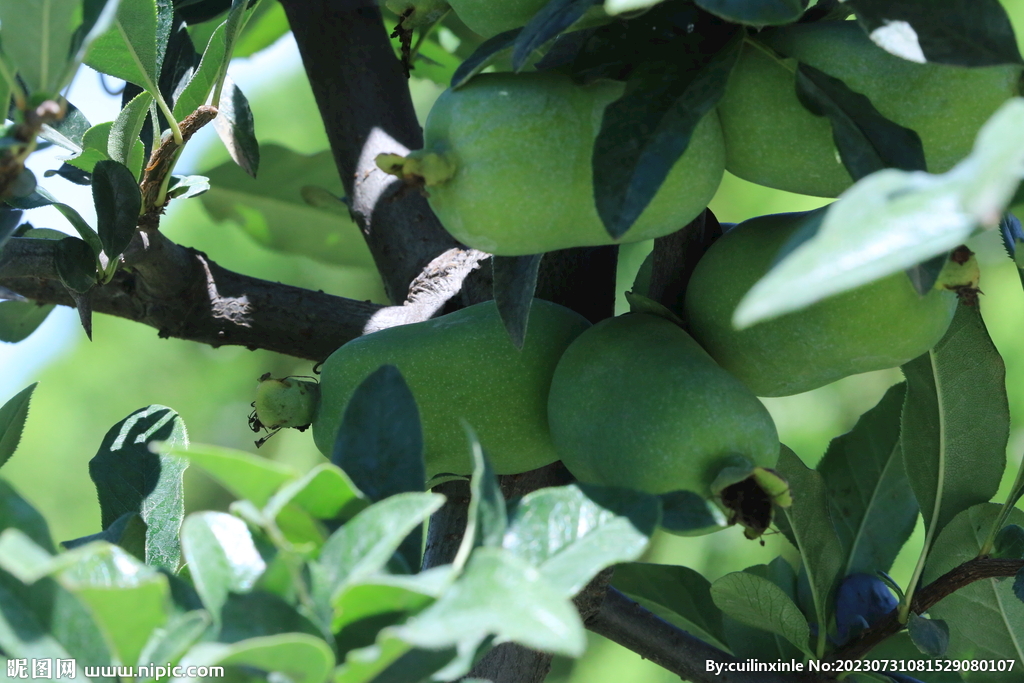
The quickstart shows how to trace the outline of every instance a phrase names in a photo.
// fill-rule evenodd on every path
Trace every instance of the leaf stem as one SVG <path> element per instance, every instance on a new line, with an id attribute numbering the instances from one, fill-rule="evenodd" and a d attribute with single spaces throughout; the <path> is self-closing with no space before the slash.
<path id="1" fill-rule="evenodd" d="M 180 147 L 184 144 L 182 133 L 177 121 L 174 116 L 172 111 L 164 99 L 158 89 L 151 94 L 153 94 L 157 105 L 168 121 L 170 126 L 175 143 Z"/>

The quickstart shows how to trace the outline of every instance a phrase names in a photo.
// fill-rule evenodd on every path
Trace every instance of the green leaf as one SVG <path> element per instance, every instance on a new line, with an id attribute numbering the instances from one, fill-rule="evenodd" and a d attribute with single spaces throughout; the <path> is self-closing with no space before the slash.
<path id="1" fill-rule="evenodd" d="M 408 576 L 380 574 L 358 583 L 348 585 L 333 601 L 334 617 L 330 630 L 335 633 L 340 652 L 371 646 L 381 628 L 403 622 L 410 616 L 421 611 L 442 595 L 454 579 L 454 572 L 450 564 L 429 569 L 419 574 Z"/>
<path id="2" fill-rule="evenodd" d="M 895 55 L 915 61 L 978 67 L 1002 64 L 1020 64 L 1021 60 L 1011 23 L 1006 11 L 998 0 L 975 0 L 969 3 L 963 3 L 956 0 L 933 0 L 929 2 L 918 0 L 848 0 L 862 26 L 866 29 L 874 42 Z"/>
<path id="3" fill-rule="evenodd" d="M 321 617 L 325 617 L 333 599 L 346 585 L 360 581 L 383 568 L 407 536 L 443 504 L 445 498 L 437 493 L 399 493 L 376 503 L 359 513 L 350 521 L 332 534 L 321 550 L 314 572 L 314 597 L 321 612 Z"/>
<path id="4" fill-rule="evenodd" d="M 193 646 L 208 630 L 213 621 L 205 610 L 194 610 L 171 617 L 165 627 L 153 632 L 139 656 L 138 663 L 145 666 L 154 663 L 177 663 L 187 650 Z M 155 681 L 156 675 L 150 676 L 138 676 L 136 680 L 147 681 Z"/>
<path id="5" fill-rule="evenodd" d="M 948 647 L 949 639 L 949 627 L 944 621 L 936 619 L 927 619 L 911 613 L 908 623 L 909 634 L 916 647 L 923 653 L 935 657 L 944 655 Z"/>
<path id="6" fill-rule="evenodd" d="M 473 464 L 473 470 L 470 482 L 470 500 L 468 505 L 466 526 L 460 546 L 453 564 L 460 569 L 465 563 L 471 551 L 478 547 L 501 547 L 507 524 L 507 517 L 505 501 L 497 476 L 479 441 L 477 435 L 469 425 L 463 422 L 470 448 Z"/>
<path id="7" fill-rule="evenodd" d="M 150 107 L 154 100 L 151 93 L 143 91 L 131 100 L 121 111 L 111 126 L 109 132 L 106 151 L 109 158 L 128 167 L 136 181 L 140 179 L 142 170 L 142 158 L 145 150 L 139 137 Z"/>
<path id="8" fill-rule="evenodd" d="M 218 135 L 235 163 L 251 177 L 256 178 L 260 162 L 260 151 L 259 144 L 255 136 L 253 115 L 246 97 L 233 81 L 228 76 L 224 83 L 224 88 L 219 101 L 218 114 L 213 123 Z"/>
<path id="9" fill-rule="evenodd" d="M 285 484 L 299 478 L 298 472 L 283 464 L 242 451 L 204 444 L 192 444 L 188 448 L 174 447 L 163 449 L 162 453 L 188 459 L 192 463 L 204 470 L 229 491 L 238 498 L 248 500 L 258 507 L 264 507 L 276 491 Z"/>
<path id="10" fill-rule="evenodd" d="M 710 586 L 710 594 L 715 605 L 722 611 L 743 624 L 780 635 L 807 654 L 813 656 L 813 652 L 809 644 L 810 630 L 806 619 L 797 606 L 784 590 L 765 578 L 746 572 L 734 572 L 721 577 Z"/>
<path id="11" fill-rule="evenodd" d="M 248 57 L 271 46 L 280 38 L 289 33 L 290 29 L 286 15 L 280 3 L 263 2 L 254 8 L 254 14 L 246 24 L 235 44 L 232 57 L 237 58 Z"/>
<path id="12" fill-rule="evenodd" d="M 372 267 L 372 259 L 358 228 L 349 218 L 339 216 L 335 209 L 307 205 L 303 199 L 302 188 L 313 185 L 326 188 L 334 194 L 341 194 L 341 186 L 332 155 L 328 150 L 308 157 L 276 145 L 266 145 L 261 148 L 261 171 L 259 179 L 253 179 L 231 160 L 204 173 L 211 180 L 212 189 L 202 196 L 203 205 L 215 221 L 233 220 L 254 240 L 266 247 L 283 252 L 302 255 L 327 263 L 349 266 Z"/>
<path id="13" fill-rule="evenodd" d="M 739 329 L 799 309 L 831 296 L 906 269 L 960 245 L 978 229 L 996 226 L 1018 187 L 1024 166 L 1024 100 L 1014 98 L 1005 103 L 980 131 L 971 154 L 948 173 L 937 175 L 886 169 L 861 180 L 831 205 L 819 230 L 764 276 L 744 297 L 732 318 Z"/>
<path id="14" fill-rule="evenodd" d="M 229 592 L 242 593 L 250 591 L 266 568 L 266 564 L 256 547 L 248 528 L 242 520 L 226 513 L 207 511 L 190 514 L 185 520 L 181 530 L 181 546 L 191 577 L 204 605 L 216 622 L 220 622 L 221 610 L 227 599 Z"/>
<path id="15" fill-rule="evenodd" d="M 67 549 L 74 549 L 95 541 L 102 541 L 119 546 L 141 561 L 145 562 L 146 556 L 146 536 L 148 528 L 138 512 L 126 512 L 101 532 L 83 537 L 61 542 L 62 546 Z"/>
<path id="16" fill-rule="evenodd" d="M 28 413 L 30 400 L 37 383 L 33 383 L 6 401 L 0 409 L 0 468 L 11 458 L 19 443 Z"/>
<path id="17" fill-rule="evenodd" d="M 500 548 L 479 548 L 472 555 L 462 576 L 436 603 L 395 630 L 395 635 L 407 642 L 424 648 L 436 650 L 455 646 L 461 654 L 475 651 L 488 635 L 496 636 L 495 643 L 512 641 L 538 651 L 574 657 L 580 656 L 585 648 L 585 635 L 578 613 L 565 595 L 553 586 L 533 567 L 509 552 Z"/>
<path id="18" fill-rule="evenodd" d="M 84 133 L 92 127 L 85 115 L 73 103 L 67 102 L 67 110 L 63 119 L 49 124 L 44 124 L 40 133 L 40 137 L 61 147 L 66 150 L 77 154 L 81 152 Z M 115 0 L 108 0 L 108 5 L 116 5 Z"/>
<path id="19" fill-rule="evenodd" d="M 907 474 L 923 515 L 926 529 L 940 530 L 956 515 L 970 506 L 990 500 L 996 493 L 1005 465 L 1005 451 L 1009 434 L 1009 408 L 1005 385 L 1005 369 L 1002 359 L 990 339 L 978 308 L 961 304 L 946 334 L 933 350 L 902 366 L 909 387 L 902 417 L 902 450 Z"/>
<path id="20" fill-rule="evenodd" d="M 688 148 L 694 131 L 702 119 L 712 111 L 724 93 L 729 76 L 739 56 L 742 43 L 742 32 L 733 27 L 721 47 L 710 54 L 695 46 L 685 59 L 677 58 L 667 65 L 661 62 L 643 63 L 633 70 L 627 81 L 625 94 L 605 108 L 600 131 L 595 139 L 592 163 L 594 194 L 597 210 L 610 236 L 618 238 L 625 234 L 649 204 L 675 164 Z M 705 40 L 701 32 L 716 29 L 696 19 L 695 40 Z M 681 53 L 685 46 L 672 43 Z"/>
<path id="21" fill-rule="evenodd" d="M 1024 604 L 1013 595 L 1013 581 L 1001 579 L 984 579 L 964 586 L 929 609 L 931 618 L 944 620 L 949 625 L 949 646 L 945 655 L 948 659 L 1012 659 L 1019 662 L 1012 672 L 970 672 L 970 683 L 1018 683 L 1024 680 L 1024 671 L 1019 670 L 1019 663 L 1024 660 Z M 923 574 L 923 581 L 928 584 L 953 568 L 976 557 L 994 522 L 1000 516 L 1001 505 L 985 502 L 961 512 L 943 528 L 931 550 Z M 1013 508 L 1008 521 L 1013 524 L 1024 525 L 1024 512 Z"/>
<path id="22" fill-rule="evenodd" d="M 613 586 L 662 618 L 720 649 L 728 651 L 723 628 L 722 615 L 711 596 L 711 583 L 697 571 L 684 566 L 653 564 L 633 562 L 617 566 L 612 579 Z"/>
<path id="23" fill-rule="evenodd" d="M 918 134 L 891 121 L 878 112 L 867 97 L 850 89 L 841 81 L 807 64 L 799 63 L 796 74 L 796 93 L 802 105 L 814 115 L 827 117 L 832 127 L 833 139 L 843 164 L 855 181 L 884 168 L 896 168 L 909 171 L 923 171 L 927 169 L 922 142 Z"/>
<path id="24" fill-rule="evenodd" d="M 911 534 L 917 519 L 918 509 L 904 466 L 900 440 L 900 423 L 907 384 L 901 383 L 890 388 L 876 406 L 861 416 L 853 430 L 833 440 L 817 468 L 825 483 L 833 522 L 843 550 L 841 576 L 859 572 L 870 573 L 889 570 L 895 558 Z"/>
<path id="25" fill-rule="evenodd" d="M 91 174 L 97 162 L 110 158 L 111 146 L 110 142 L 113 131 L 114 122 L 105 122 L 92 127 L 85 132 L 82 139 L 82 145 L 79 153 L 65 160 L 69 164 Z M 128 161 L 124 163 L 135 172 L 140 172 L 142 168 L 144 151 L 143 146 L 139 144 L 130 147 Z M 122 149 L 122 147 L 115 145 L 113 149 Z"/>
<path id="26" fill-rule="evenodd" d="M 493 282 L 493 293 L 500 317 L 515 347 L 521 350 L 525 341 L 530 308 L 536 287 L 539 267 L 543 254 L 510 257 L 492 256 Z"/>
<path id="27" fill-rule="evenodd" d="M 252 638 L 288 633 L 304 633 L 315 636 L 323 636 L 319 628 L 285 599 L 271 593 L 258 590 L 250 593 L 239 594 L 231 593 L 221 611 L 222 621 L 217 638 L 220 642 L 232 643 Z"/>
<path id="28" fill-rule="evenodd" d="M 185 199 L 201 195 L 210 190 L 210 186 L 209 179 L 204 176 L 198 175 L 181 176 L 179 175 L 172 175 L 171 180 L 168 186 L 167 197 L 171 199 Z"/>
<path id="29" fill-rule="evenodd" d="M 186 448 L 189 441 L 183 421 L 176 412 L 164 406 L 153 405 L 136 411 L 108 431 L 96 455 L 89 463 L 90 476 L 95 484 L 100 504 L 103 528 L 107 528 L 125 513 L 138 512 L 147 525 L 145 561 L 151 565 L 176 569 L 180 559 L 178 532 L 184 512 L 182 480 L 187 465 L 179 459 L 150 451 L 151 444 L 163 441 L 168 447 Z"/>
<path id="30" fill-rule="evenodd" d="M 523 28 L 516 28 L 491 37 L 480 44 L 470 57 L 463 61 L 453 73 L 450 86 L 454 91 L 466 83 L 488 66 L 502 53 L 511 49 L 515 44 L 518 37 L 522 32 Z"/>
<path id="31" fill-rule="evenodd" d="M 0 534 L 0 566 L 26 583 L 32 583 L 46 576 L 53 575 L 62 587 L 76 595 L 88 608 L 121 661 L 136 661 L 151 632 L 166 622 L 170 594 L 166 577 L 140 562 L 120 548 L 106 543 L 93 543 L 54 557 L 18 530 L 9 529 Z"/>
<path id="32" fill-rule="evenodd" d="M 808 3 L 808 0 L 761 0 L 753 2 L 749 0 L 696 0 L 697 6 L 730 22 L 752 25 L 758 28 L 765 26 L 793 23 L 800 18 Z"/>
<path id="33" fill-rule="evenodd" d="M 193 647 L 181 660 L 181 666 L 238 666 L 279 674 L 282 679 L 297 683 L 323 683 L 334 664 L 334 656 L 329 646 L 322 639 L 303 633 L 288 633 L 247 639 L 232 644 L 214 643 L 201 643 Z"/>
<path id="34" fill-rule="evenodd" d="M 583 16 L 599 0 L 550 0 L 532 18 L 518 35 L 515 42 L 512 59 L 513 69 L 518 72 L 522 70 L 533 53 L 568 28 Z"/>
<path id="35" fill-rule="evenodd" d="M 613 564 L 635 560 L 646 550 L 659 520 L 659 505 L 657 497 L 629 489 L 575 484 L 569 486 L 546 488 L 528 494 L 515 506 L 504 542 L 504 547 L 538 569 L 548 582 L 564 597 L 573 597 L 600 571 Z"/>
<path id="36" fill-rule="evenodd" d="M 136 84 L 155 97 L 159 96 L 158 83 L 163 54 L 159 35 L 162 31 L 161 25 L 166 19 L 160 15 L 166 10 L 154 0 L 121 0 L 116 17 L 110 28 L 93 42 L 86 54 L 85 63 L 98 71 Z"/>
<path id="37" fill-rule="evenodd" d="M 180 121 L 206 103 L 217 81 L 225 62 L 226 54 L 225 22 L 220 25 L 211 36 L 205 49 L 199 65 L 180 94 L 176 98 L 173 109 L 174 117 Z"/>
<path id="38" fill-rule="evenodd" d="M 131 170 L 122 163 L 111 159 L 97 162 L 93 170 L 92 190 L 97 217 L 97 231 L 108 258 L 115 259 L 126 249 L 135 232 L 142 206 L 142 195 Z"/>
<path id="39" fill-rule="evenodd" d="M 437 651 L 416 648 L 394 636 L 388 628 L 380 632 L 374 645 L 348 652 L 344 662 L 335 672 L 333 683 L 367 683 L 391 681 L 399 682 L 428 680 L 433 674 L 444 667 L 456 657 L 455 648 L 447 648 Z M 453 680 L 453 677 L 447 676 L 443 680 Z"/>
<path id="40" fill-rule="evenodd" d="M 321 463 L 300 478 L 286 483 L 271 497 L 264 509 L 264 514 L 271 519 L 276 516 L 276 512 L 288 505 L 294 505 L 303 510 L 316 519 L 346 522 L 368 506 L 369 502 L 340 468 L 327 463 Z"/>
<path id="41" fill-rule="evenodd" d="M 64 286 L 76 293 L 84 293 L 91 289 L 97 282 L 96 270 L 97 272 L 96 257 L 91 247 L 83 240 L 73 237 L 66 237 L 57 242 L 54 251 L 54 264 L 59 277 Z"/>
<path id="42" fill-rule="evenodd" d="M 818 625 L 828 624 L 832 613 L 833 595 L 841 575 L 844 554 L 843 549 L 832 523 L 826 485 L 821 475 L 807 467 L 792 450 L 783 445 L 777 467 L 780 474 L 788 480 L 794 503 L 784 510 L 792 540 L 800 552 L 808 577 Z M 824 642 L 825 628 L 820 628 L 819 633 L 819 654 Z"/>
<path id="43" fill-rule="evenodd" d="M 680 490 L 659 495 L 662 511 L 660 525 L 667 531 L 682 536 L 701 535 L 724 529 L 727 525 L 726 517 L 716 505 L 693 491 Z"/>
<path id="44" fill-rule="evenodd" d="M 34 543 L 50 553 L 54 552 L 54 547 L 47 523 L 43 516 L 10 485 L 4 479 L 0 479 L 0 531 L 8 529 L 17 529 L 29 537 Z"/>
<path id="45" fill-rule="evenodd" d="M 384 365 L 369 375 L 355 390 L 349 400 L 333 446 L 331 461 L 345 472 L 369 500 L 378 501 L 398 493 L 423 491 L 426 476 L 423 449 L 423 438 L 419 412 L 410 389 L 397 368 L 392 365 Z"/>
<path id="46" fill-rule="evenodd" d="M 53 304 L 40 305 L 33 301 L 0 301 L 0 342 L 15 343 L 22 341 L 32 334 L 42 323 L 53 309 Z"/>
<path id="47" fill-rule="evenodd" d="M 35 0 L 28 2 L 21 0 L 0 0 L 0 23 L 3 27 L 3 52 L 13 65 L 17 65 L 18 75 L 23 82 L 30 94 L 44 94 L 50 98 L 56 97 L 62 85 L 61 81 L 71 58 L 72 37 L 82 18 L 81 0 Z"/>

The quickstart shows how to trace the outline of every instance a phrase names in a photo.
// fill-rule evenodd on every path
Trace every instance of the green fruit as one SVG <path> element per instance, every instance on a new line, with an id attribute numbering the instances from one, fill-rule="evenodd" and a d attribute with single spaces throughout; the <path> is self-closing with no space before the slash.
<path id="1" fill-rule="evenodd" d="M 779 440 L 772 418 L 759 400 L 741 383 L 719 367 L 695 341 L 673 322 L 649 314 L 629 314 L 600 322 L 580 336 L 563 355 L 552 380 L 548 408 L 552 437 L 562 462 L 580 481 L 628 487 L 656 494 L 677 490 L 691 490 L 709 498 L 720 492 L 713 486 L 725 469 L 738 468 L 744 474 L 730 483 L 751 475 L 751 466 L 771 467 L 779 455 Z"/>
<path id="2" fill-rule="evenodd" d="M 730 320 L 740 300 L 771 267 L 774 257 L 808 214 L 793 213 L 758 217 L 740 224 L 714 243 L 698 264 L 687 286 L 685 312 L 691 333 L 721 366 L 740 379 L 758 396 L 785 396 L 810 390 L 853 374 L 898 366 L 927 351 L 941 339 L 955 312 L 956 298 L 951 292 L 934 290 L 924 297 L 919 296 L 907 276 L 901 272 L 737 332 Z"/>
<path id="3" fill-rule="evenodd" d="M 284 428 L 298 428 L 303 429 L 311 424 L 319 396 L 319 386 L 316 382 L 292 377 L 277 379 L 270 377 L 269 373 L 260 378 L 254 404 L 256 417 L 261 425 L 269 430 Z"/>
<path id="4" fill-rule="evenodd" d="M 421 178 L 427 184 L 430 205 L 448 232 L 468 246 L 499 255 L 526 255 L 573 247 L 613 244 L 595 209 L 591 161 L 605 106 L 623 94 L 623 84 L 605 80 L 581 87 L 562 74 L 548 72 L 527 74 L 481 74 L 458 90 L 446 90 L 434 104 L 425 126 L 425 149 L 391 165 L 379 164 L 387 170 Z M 674 232 L 698 215 L 714 194 L 723 175 L 724 149 L 716 116 L 710 114 L 700 122 L 684 155 L 678 160 L 652 202 L 619 242 L 641 241 Z"/>
<path id="5" fill-rule="evenodd" d="M 456 14 L 469 29 L 486 39 L 509 30 L 524 26 L 547 4 L 548 0 L 457 0 L 449 3 Z M 573 28 L 577 30 L 608 21 L 607 15 L 601 7 L 592 7 Z"/>
<path id="6" fill-rule="evenodd" d="M 759 39 L 785 56 L 801 61 L 844 81 L 851 90 L 866 95 L 884 117 L 918 132 L 923 144 L 929 172 L 945 172 L 969 153 L 978 130 L 1003 102 L 1019 93 L 1020 66 L 972 68 L 916 63 L 891 55 L 875 45 L 854 21 L 797 24 L 766 32 Z M 827 118 L 813 116 L 800 104 L 795 93 L 795 61 L 780 62 L 755 45 L 746 44 L 718 110 L 726 144 L 727 170 L 743 179 L 766 186 L 809 195 L 835 197 L 852 184 L 851 177 L 840 162 Z"/>
<path id="7" fill-rule="evenodd" d="M 322 399 L 313 423 L 313 437 L 320 451 L 329 456 L 347 404 L 354 390 L 369 374 L 385 363 L 397 366 L 416 399 L 423 427 L 427 474 L 472 472 L 472 464 L 463 419 L 473 427 L 499 474 L 518 473 L 547 465 L 557 459 L 547 425 L 547 394 L 554 369 L 564 349 L 590 324 L 570 309 L 542 300 L 533 300 L 524 347 L 520 352 L 511 343 L 493 302 L 484 302 L 429 321 L 385 329 L 353 340 L 335 351 L 322 366 L 321 380 Z"/>

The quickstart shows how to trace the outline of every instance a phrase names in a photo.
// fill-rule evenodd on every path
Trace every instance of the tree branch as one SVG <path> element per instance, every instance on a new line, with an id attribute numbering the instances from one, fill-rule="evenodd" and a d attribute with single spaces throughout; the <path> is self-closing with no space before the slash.
<path id="1" fill-rule="evenodd" d="M 599 612 L 585 622 L 586 628 L 627 648 L 692 683 L 823 683 L 829 679 L 824 674 L 801 672 L 779 672 L 761 671 L 753 672 L 708 670 L 708 663 L 745 665 L 754 660 L 742 660 L 718 649 L 658 617 L 614 588 L 609 588 Z"/>
<path id="2" fill-rule="evenodd" d="M 911 604 L 911 610 L 916 614 L 921 614 L 952 593 L 974 582 L 985 579 L 1011 577 L 1024 568 L 1024 560 L 985 558 L 976 558 L 953 568 L 916 593 Z M 882 620 L 828 657 L 829 661 L 861 658 L 881 642 L 897 633 L 905 627 L 898 620 L 898 609 L 894 609 Z"/>

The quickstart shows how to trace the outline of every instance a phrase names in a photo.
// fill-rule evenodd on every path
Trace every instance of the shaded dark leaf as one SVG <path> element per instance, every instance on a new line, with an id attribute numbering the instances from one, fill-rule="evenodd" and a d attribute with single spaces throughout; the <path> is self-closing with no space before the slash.
<path id="1" fill-rule="evenodd" d="M 506 330 L 516 348 L 521 350 L 525 341 L 530 308 L 535 292 L 540 264 L 543 254 L 509 257 L 496 256 L 492 257 L 493 281 L 493 294 L 498 311 Z"/>
<path id="2" fill-rule="evenodd" d="M 423 491 L 426 475 L 423 453 L 423 439 L 419 413 L 413 395 L 396 367 L 386 364 L 368 376 L 356 389 L 350 399 L 334 443 L 331 461 L 345 472 L 356 486 L 372 501 L 378 501 L 398 493 Z"/>
<path id="3" fill-rule="evenodd" d="M 33 301 L 7 300 L 0 302 L 0 342 L 15 343 L 22 341 L 38 328 L 54 308 L 53 304 L 40 305 Z"/>
<path id="4" fill-rule="evenodd" d="M 259 169 L 260 155 L 259 145 L 255 136 L 253 116 L 247 98 L 229 77 L 225 82 L 218 105 L 218 114 L 214 121 L 214 127 L 234 162 L 251 176 L 255 178 Z"/>
<path id="5" fill-rule="evenodd" d="M 68 550 L 85 545 L 93 541 L 100 540 L 120 546 L 141 561 L 145 562 L 146 552 L 146 540 L 147 526 L 140 515 L 136 512 L 126 512 L 103 531 L 87 536 L 62 542 L 61 545 Z"/>
<path id="6" fill-rule="evenodd" d="M 33 383 L 6 401 L 0 409 L 0 468 L 8 461 L 16 449 L 20 440 L 29 409 L 30 398 L 37 384 Z M 0 530 L 4 525 L 0 522 Z"/>
<path id="7" fill-rule="evenodd" d="M 761 0 L 753 2 L 749 0 L 694 0 L 697 5 L 707 11 L 732 22 L 757 26 L 775 25 L 791 23 L 800 18 L 808 3 L 807 0 Z"/>
<path id="8" fill-rule="evenodd" d="M 945 654 L 949 644 L 949 628 L 945 621 L 934 619 L 927 619 L 912 613 L 908 623 L 908 630 L 913 643 L 922 653 L 933 656 L 941 656 Z"/>
<path id="9" fill-rule="evenodd" d="M 514 70 L 520 71 L 534 52 L 577 21 L 593 6 L 600 0 L 549 0 L 522 30 L 515 41 L 512 62 Z"/>
<path id="10" fill-rule="evenodd" d="M 13 235 L 21 220 L 22 216 L 22 211 L 4 206 L 0 206 L 0 249 L 2 249 L 7 240 Z"/>
<path id="11" fill-rule="evenodd" d="M 998 0 L 848 0 L 847 4 L 853 8 L 859 21 L 875 42 L 891 53 L 916 61 L 924 61 L 965 66 L 985 66 L 1001 64 L 1020 64 L 1021 60 L 1012 26 L 1006 11 Z"/>
<path id="12" fill-rule="evenodd" d="M 75 237 L 65 237 L 57 242 L 54 251 L 54 264 L 61 281 L 69 290 L 79 293 L 84 293 L 96 284 L 96 257 L 91 247 L 84 241 Z"/>
<path id="13" fill-rule="evenodd" d="M 949 253 L 944 253 L 930 259 L 907 270 L 907 274 L 911 281 L 915 289 L 920 296 L 925 296 L 932 290 L 939 276 L 949 257 Z"/>
<path id="14" fill-rule="evenodd" d="M 796 75 L 796 94 L 803 106 L 817 116 L 827 117 L 832 127 L 834 141 L 844 165 L 854 181 L 884 168 L 898 168 L 904 170 L 926 170 L 925 156 L 920 138 L 913 130 L 900 126 L 882 116 L 867 97 L 851 90 L 840 80 L 804 63 L 799 63 Z"/>
<path id="15" fill-rule="evenodd" d="M 57 169 L 44 172 L 45 177 L 59 176 L 75 184 L 85 186 L 90 185 L 92 181 L 91 174 L 83 170 L 65 162 Z"/>
<path id="16" fill-rule="evenodd" d="M 470 57 L 463 61 L 453 74 L 450 87 L 454 90 L 459 88 L 485 68 L 501 53 L 512 48 L 523 29 L 517 28 L 499 34 L 490 38 L 479 45 Z"/>
<path id="17" fill-rule="evenodd" d="M 97 216 L 97 230 L 105 252 L 109 258 L 113 259 L 120 255 L 128 245 L 133 237 L 142 207 L 142 196 L 133 174 L 124 164 L 110 160 L 98 161 L 94 168 L 92 185 L 94 202 Z"/>

